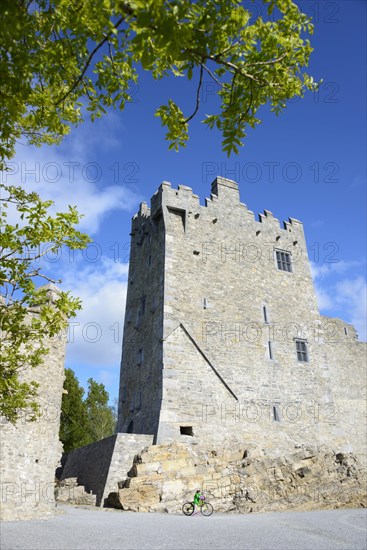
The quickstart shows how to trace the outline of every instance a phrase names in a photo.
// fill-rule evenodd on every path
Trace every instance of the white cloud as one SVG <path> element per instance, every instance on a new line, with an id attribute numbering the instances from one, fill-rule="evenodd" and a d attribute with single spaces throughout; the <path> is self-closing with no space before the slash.
<path id="1" fill-rule="evenodd" d="M 337 262 L 324 263 L 320 263 L 310 262 L 312 276 L 314 281 L 327 278 L 332 275 L 339 275 L 345 273 L 349 270 L 357 267 L 361 267 L 364 263 L 360 261 L 345 261 L 341 260 Z"/>
<path id="2" fill-rule="evenodd" d="M 63 284 L 74 296 L 78 296 L 83 301 L 83 308 L 70 323 L 69 334 L 69 342 L 67 346 L 67 364 L 73 368 L 79 365 L 87 365 L 99 371 L 99 376 L 106 381 L 113 380 L 109 376 L 117 377 L 121 356 L 122 336 L 126 295 L 128 268 L 127 264 L 115 263 L 112 259 L 104 258 L 96 264 L 81 264 L 75 268 L 64 277 Z"/>
<path id="3" fill-rule="evenodd" d="M 318 264 L 311 261 L 311 270 L 314 282 L 319 306 L 321 313 L 332 316 L 340 317 L 347 322 L 352 323 L 355 327 L 361 340 L 367 340 L 367 285 L 366 278 L 358 273 L 361 269 L 365 272 L 365 261 L 340 261 L 333 263 L 326 263 Z"/>
<path id="4" fill-rule="evenodd" d="M 120 166 L 118 162 L 103 164 L 104 152 L 115 149 L 118 143 L 116 135 L 116 122 L 110 114 L 105 120 L 110 122 L 100 127 L 98 132 L 92 125 L 87 123 L 73 132 L 61 146 L 39 148 L 19 145 L 16 157 L 8 163 L 10 171 L 1 175 L 1 181 L 8 184 L 19 185 L 30 191 L 36 191 L 45 200 L 51 199 L 55 202 L 52 212 L 67 210 L 68 205 L 77 206 L 78 210 L 84 216 L 78 228 L 91 234 L 98 232 L 102 220 L 112 210 L 132 211 L 141 199 L 134 185 L 134 176 L 140 168 L 132 162 Z"/>
<path id="5" fill-rule="evenodd" d="M 328 290 L 320 287 L 321 286 L 315 285 L 315 288 L 319 307 L 320 311 L 328 311 L 332 309 L 334 304 L 332 297 L 329 295 Z"/>
<path id="6" fill-rule="evenodd" d="M 360 340 L 367 340 L 367 326 L 366 322 L 367 300 L 367 282 L 360 276 L 352 280 L 342 280 L 335 285 L 335 299 L 340 306 L 343 306 L 348 314 L 352 324 L 356 327 Z"/>

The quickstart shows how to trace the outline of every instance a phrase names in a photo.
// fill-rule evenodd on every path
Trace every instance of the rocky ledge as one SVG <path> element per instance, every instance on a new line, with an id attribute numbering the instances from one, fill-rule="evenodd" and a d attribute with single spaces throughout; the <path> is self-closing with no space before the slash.
<path id="1" fill-rule="evenodd" d="M 353 454 L 337 452 L 324 446 L 304 447 L 297 448 L 287 456 L 274 457 L 244 449 L 203 449 L 179 443 L 172 444 L 151 446 L 135 457 L 133 465 L 127 478 L 120 481 L 116 492 L 110 493 L 107 502 L 107 506 L 133 511 L 180 513 L 184 501 L 192 500 L 195 490 L 201 488 L 216 511 L 245 513 L 262 511 L 301 510 L 348 507 L 367 507 L 365 472 Z"/>

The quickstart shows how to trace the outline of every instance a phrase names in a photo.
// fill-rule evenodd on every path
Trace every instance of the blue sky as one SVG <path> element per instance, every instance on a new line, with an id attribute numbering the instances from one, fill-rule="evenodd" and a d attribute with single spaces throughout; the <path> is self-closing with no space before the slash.
<path id="1" fill-rule="evenodd" d="M 55 201 L 57 211 L 74 203 L 85 216 L 80 226 L 92 235 L 94 243 L 86 252 L 49 259 L 49 272 L 63 276 L 62 289 L 70 289 L 84 300 L 84 308 L 71 326 L 66 365 L 73 368 L 84 387 L 89 376 L 104 383 L 112 399 L 117 396 L 127 274 L 130 222 L 141 201 L 148 201 L 162 180 L 168 180 L 175 186 L 182 184 L 190 186 L 204 200 L 210 193 L 210 183 L 217 174 L 239 181 L 242 202 L 256 213 L 268 208 L 281 220 L 294 217 L 303 221 L 321 312 L 326 315 L 340 317 L 355 324 L 361 339 L 366 339 L 366 69 L 366 4 L 364 0 L 312 1 L 297 2 L 304 11 L 315 16 L 315 33 L 311 40 L 314 48 L 309 69 L 316 80 L 323 79 L 319 92 L 290 103 L 284 113 L 277 117 L 264 108 L 261 113 L 262 124 L 249 132 L 239 156 L 228 159 L 221 151 L 221 136 L 200 123 L 200 116 L 192 122 L 188 146 L 178 153 L 170 152 L 159 120 L 153 116 L 155 109 L 172 97 L 190 115 L 195 105 L 195 82 L 189 83 L 178 77 L 154 83 L 147 73 L 140 74 L 139 86 L 133 88 L 134 100 L 122 113 L 113 111 L 93 124 L 87 122 L 71 132 L 60 147 L 34 148 L 19 146 L 14 166 L 14 182 L 26 184 Z M 207 77 L 204 82 L 199 115 L 203 118 L 215 103 L 215 89 Z M 257 12 L 263 9 L 260 2 L 254 2 Z"/>

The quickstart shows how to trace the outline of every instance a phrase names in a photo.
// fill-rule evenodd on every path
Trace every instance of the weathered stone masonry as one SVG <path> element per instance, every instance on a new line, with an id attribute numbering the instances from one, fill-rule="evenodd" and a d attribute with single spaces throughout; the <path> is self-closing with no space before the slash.
<path id="1" fill-rule="evenodd" d="M 0 516 L 2 520 L 9 520 L 30 519 L 51 516 L 55 511 L 54 484 L 55 470 L 60 460 L 63 447 L 59 439 L 60 416 L 64 377 L 64 364 L 66 341 L 66 334 L 62 333 L 46 342 L 49 351 L 45 359 L 44 364 L 34 369 L 25 369 L 20 372 L 20 379 L 26 381 L 34 380 L 39 383 L 38 398 L 40 415 L 35 421 L 31 421 L 32 415 L 29 411 L 24 410 L 15 426 L 2 418 L 0 426 Z M 46 286 L 50 291 L 50 298 L 53 300 L 58 291 L 54 285 L 50 284 Z"/>
<path id="2" fill-rule="evenodd" d="M 275 455 L 291 450 L 298 444 L 325 444 L 342 451 L 353 452 L 365 461 L 366 403 L 366 345 L 358 341 L 354 326 L 320 315 L 311 275 L 302 223 L 292 218 L 281 227 L 278 220 L 266 209 L 257 222 L 252 212 L 240 200 L 236 182 L 217 177 L 212 186 L 212 194 L 203 207 L 190 188 L 184 186 L 174 189 L 164 181 L 152 198 L 150 209 L 144 202 L 132 222 L 131 253 L 124 333 L 119 403 L 119 431 L 153 435 L 158 444 L 177 440 L 215 445 L 254 444 Z"/>

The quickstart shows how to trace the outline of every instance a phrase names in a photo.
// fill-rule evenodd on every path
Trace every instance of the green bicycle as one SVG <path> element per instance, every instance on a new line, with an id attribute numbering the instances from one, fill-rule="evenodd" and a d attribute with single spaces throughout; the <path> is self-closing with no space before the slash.
<path id="1" fill-rule="evenodd" d="M 203 501 L 200 502 L 202 503 L 198 505 L 203 516 L 210 516 L 213 512 L 213 507 L 210 503 Z M 194 512 L 195 506 L 193 502 L 185 502 L 182 507 L 182 510 L 185 516 L 191 516 Z"/>

